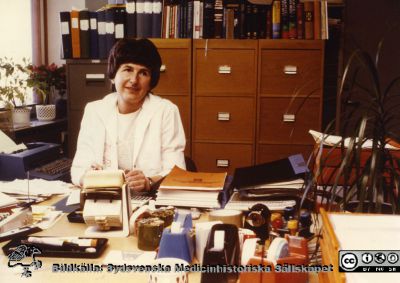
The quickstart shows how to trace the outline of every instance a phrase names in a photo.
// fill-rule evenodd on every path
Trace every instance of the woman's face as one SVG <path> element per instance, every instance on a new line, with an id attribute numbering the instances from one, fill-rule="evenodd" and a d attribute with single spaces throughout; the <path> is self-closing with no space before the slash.
<path id="1" fill-rule="evenodd" d="M 118 107 L 121 114 L 133 112 L 139 109 L 142 105 L 145 97 L 150 90 L 151 75 L 151 71 L 145 66 L 132 63 L 125 63 L 120 66 L 116 73 L 115 77 L 112 81 L 115 85 L 116 90 L 119 96 L 118 99 Z"/>

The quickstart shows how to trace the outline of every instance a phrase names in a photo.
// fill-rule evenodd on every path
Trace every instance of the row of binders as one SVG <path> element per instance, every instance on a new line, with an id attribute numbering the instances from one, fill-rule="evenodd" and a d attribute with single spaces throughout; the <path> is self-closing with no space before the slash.
<path id="1" fill-rule="evenodd" d="M 260 38 L 275 39 L 328 39 L 327 0 L 314 0 L 302 2 L 298 0 L 274 0 L 270 5 L 263 5 L 253 4 L 246 0 L 128 0 L 121 4 L 109 4 L 95 11 L 81 10 L 61 11 L 60 15 L 62 42 L 62 53 L 61 57 L 65 59 L 76 58 L 106 59 L 111 48 L 117 40 L 125 37 L 140 38 L 195 38 L 256 39 Z"/>

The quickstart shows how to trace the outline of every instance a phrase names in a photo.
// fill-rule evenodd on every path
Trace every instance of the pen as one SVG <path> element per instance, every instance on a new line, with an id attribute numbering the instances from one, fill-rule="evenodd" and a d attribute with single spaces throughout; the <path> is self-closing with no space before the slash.
<path id="1" fill-rule="evenodd" d="M 86 239 L 70 238 L 48 237 L 27 237 L 29 238 L 25 241 L 28 243 L 37 244 L 42 244 L 54 246 L 63 246 L 67 245 L 83 247 L 96 247 L 97 243 L 97 239 Z"/>

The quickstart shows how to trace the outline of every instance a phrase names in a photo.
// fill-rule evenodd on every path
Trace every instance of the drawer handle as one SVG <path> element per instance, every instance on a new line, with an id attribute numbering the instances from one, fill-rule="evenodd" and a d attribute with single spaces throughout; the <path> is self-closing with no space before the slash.
<path id="1" fill-rule="evenodd" d="M 105 80 L 105 74 L 86 74 L 85 77 L 87 82 L 104 82 Z"/>
<path id="2" fill-rule="evenodd" d="M 295 114 L 283 114 L 283 121 L 286 122 L 291 122 L 291 123 L 295 122 Z"/>
<path id="3" fill-rule="evenodd" d="M 217 120 L 220 121 L 229 121 L 230 119 L 230 113 L 228 112 L 218 112 L 217 116 Z"/>
<path id="4" fill-rule="evenodd" d="M 297 73 L 297 66 L 290 65 L 286 65 L 285 67 L 284 65 L 284 70 L 283 70 L 286 75 L 296 75 Z"/>
<path id="5" fill-rule="evenodd" d="M 231 72 L 231 66 L 226 65 L 222 65 L 218 67 L 218 73 L 221 74 L 230 74 Z"/>
<path id="6" fill-rule="evenodd" d="M 163 72 L 161 73 L 166 72 L 167 69 L 165 64 L 162 64 L 160 67 L 160 72 Z"/>
<path id="7" fill-rule="evenodd" d="M 229 164 L 231 162 L 227 159 L 217 159 L 216 162 L 216 166 L 220 168 L 222 167 L 223 168 L 229 167 Z"/>

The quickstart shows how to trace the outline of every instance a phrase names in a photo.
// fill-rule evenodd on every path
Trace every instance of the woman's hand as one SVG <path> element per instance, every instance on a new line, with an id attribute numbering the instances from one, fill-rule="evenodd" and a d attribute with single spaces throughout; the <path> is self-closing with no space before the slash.
<path id="1" fill-rule="evenodd" d="M 136 191 L 149 191 L 150 189 L 150 185 L 149 180 L 144 174 L 141 170 L 138 170 L 134 169 L 129 171 L 125 171 L 125 180 L 128 188 L 133 190 Z"/>

